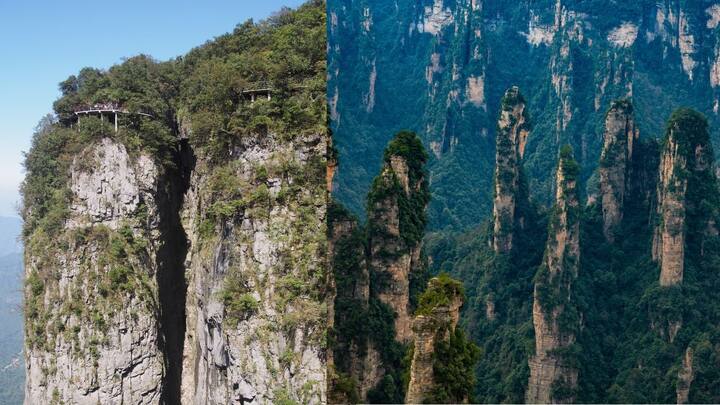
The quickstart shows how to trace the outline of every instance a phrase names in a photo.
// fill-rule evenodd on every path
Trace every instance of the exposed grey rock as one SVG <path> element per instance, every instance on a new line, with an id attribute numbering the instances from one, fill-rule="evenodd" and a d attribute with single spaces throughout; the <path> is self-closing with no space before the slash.
<path id="1" fill-rule="evenodd" d="M 44 312 L 49 319 L 40 321 L 45 332 L 42 342 L 27 344 L 25 353 L 27 373 L 25 403 L 29 405 L 56 403 L 91 404 L 158 404 L 162 393 L 162 379 L 165 373 L 164 358 L 160 350 L 156 313 L 157 287 L 153 275 L 157 270 L 152 259 L 156 256 L 158 213 L 154 194 L 158 186 L 158 171 L 153 161 L 144 154 L 133 160 L 124 146 L 107 137 L 89 146 L 76 158 L 72 167 L 70 188 L 73 194 L 71 215 L 61 239 L 67 240 L 68 249 L 47 251 L 40 255 L 33 254 L 32 246 L 26 254 L 26 274 L 44 269 L 49 258 L 58 274 L 57 282 L 46 281 L 44 295 Z M 143 279 L 143 291 L 101 291 L 107 287 L 106 278 L 113 265 L 107 261 L 107 236 L 124 224 L 132 227 L 134 235 L 150 238 L 145 259 L 135 255 L 127 258 L 127 265 L 147 274 L 136 276 Z M 148 211 L 148 226 L 132 220 L 142 201 Z M 76 238 L 73 232 L 84 232 L 88 237 Z"/>
<path id="2" fill-rule="evenodd" d="M 242 208 L 235 217 L 222 221 L 210 237 L 202 236 L 199 229 L 203 217 L 214 200 L 207 184 L 214 170 L 200 157 L 185 200 L 182 216 L 192 246 L 186 259 L 188 285 L 187 314 L 182 387 L 182 401 L 189 404 L 270 404 L 286 398 L 304 404 L 320 404 L 325 402 L 326 370 L 324 347 L 327 308 L 321 298 L 309 294 L 313 284 L 324 282 L 325 246 L 326 185 L 324 179 L 283 200 L 275 200 L 263 209 Z M 231 166 L 237 179 L 245 185 L 255 182 L 255 168 L 262 166 L 273 172 L 286 163 L 305 167 L 319 156 L 325 156 L 326 140 L 321 136 L 309 136 L 286 143 L 269 134 L 266 138 L 247 139 L 233 151 Z M 231 315 L 223 299 L 223 292 L 233 277 L 242 280 L 247 291 L 257 303 L 257 308 L 237 319 Z M 300 178 L 271 174 L 266 182 L 271 195 L 276 196 Z M 288 297 L 288 283 L 297 281 L 303 285 L 298 296 Z M 314 278 L 312 274 L 322 274 L 323 280 Z"/>

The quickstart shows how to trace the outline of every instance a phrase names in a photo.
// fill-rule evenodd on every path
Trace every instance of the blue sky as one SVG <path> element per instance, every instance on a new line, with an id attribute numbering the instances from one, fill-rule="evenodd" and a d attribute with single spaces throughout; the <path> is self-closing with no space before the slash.
<path id="1" fill-rule="evenodd" d="M 149 54 L 159 60 L 165 60 L 185 53 L 192 48 L 233 29 L 235 25 L 250 18 L 261 20 L 283 6 L 295 7 L 302 4 L 303 0 L 155 0 L 93 1 L 79 0 L 70 2 L 53 0 L 0 0 L 0 216 L 15 216 L 19 196 L 17 190 L 22 178 L 22 152 L 28 150 L 33 129 L 41 117 L 52 111 L 52 103 L 58 96 L 57 83 L 87 66 L 107 68 L 127 57 L 142 53 Z"/>

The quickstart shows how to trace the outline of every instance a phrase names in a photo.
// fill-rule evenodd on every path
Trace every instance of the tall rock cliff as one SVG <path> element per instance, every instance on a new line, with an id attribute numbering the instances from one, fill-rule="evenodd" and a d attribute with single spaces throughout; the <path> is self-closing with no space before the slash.
<path id="1" fill-rule="evenodd" d="M 425 0 L 398 0 L 389 8 L 384 0 L 329 0 L 330 26 L 329 51 L 332 124 L 342 159 L 337 179 L 336 198 L 362 217 L 364 192 L 370 188 L 374 168 L 381 164 L 379 154 L 393 132 L 405 128 L 415 131 L 436 157 L 429 164 L 435 196 L 429 207 L 429 229 L 469 230 L 486 219 L 491 211 L 494 195 L 487 192 L 492 188 L 494 155 L 491 150 L 502 98 L 507 87 L 515 83 L 524 90 L 535 136 L 528 142 L 524 159 L 532 197 L 543 204 L 552 205 L 554 158 L 563 143 L 571 144 L 582 167 L 580 179 L 582 188 L 595 173 L 603 145 L 603 122 L 606 106 L 615 99 L 633 98 L 636 125 L 649 135 L 661 133 L 667 116 L 679 105 L 691 106 L 709 116 L 711 128 L 717 129 L 720 82 L 718 58 L 720 7 L 708 1 L 644 0 L 630 4 L 609 4 L 598 1 L 556 0 L 535 1 Z M 372 93 L 373 109 L 365 104 Z"/>
<path id="2" fill-rule="evenodd" d="M 518 87 L 513 87 L 507 90 L 501 102 L 502 107 L 498 121 L 496 141 L 495 190 L 493 209 L 494 226 L 493 241 L 493 247 L 496 253 L 509 253 L 513 247 L 513 232 L 522 231 L 524 224 L 523 218 L 516 215 L 518 200 L 528 199 L 521 188 L 521 181 L 524 181 L 523 177 L 522 160 L 530 129 L 526 109 L 525 101 Z"/>
<path id="3" fill-rule="evenodd" d="M 337 293 L 334 297 L 332 327 L 333 333 L 330 337 L 331 346 L 329 351 L 333 352 L 333 364 L 329 363 L 328 376 L 330 384 L 328 398 L 329 403 L 348 403 L 357 402 L 364 397 L 377 381 L 375 374 L 379 373 L 378 354 L 366 331 L 366 326 L 370 295 L 370 284 L 365 247 L 364 231 L 348 211 L 337 203 L 332 203 L 328 214 L 329 234 L 328 245 Z M 359 314 L 353 317 L 350 313 Z"/>
<path id="4" fill-rule="evenodd" d="M 459 318 L 459 310 L 463 303 L 463 296 L 461 283 L 446 277 L 434 278 L 429 281 L 427 288 L 421 299 L 421 304 L 413 321 L 413 353 L 409 373 L 409 383 L 404 403 L 413 404 L 426 403 L 437 384 L 434 374 L 434 363 L 438 355 L 437 346 L 442 342 L 447 343 L 454 332 Z M 451 359 L 443 359 L 440 361 L 448 361 Z M 463 403 L 468 402 L 465 397 Z"/>
<path id="5" fill-rule="evenodd" d="M 712 147 L 709 142 L 706 119 L 700 114 L 688 109 L 678 109 L 671 117 L 668 123 L 661 160 L 657 196 L 657 209 L 658 223 L 655 229 L 653 244 L 653 258 L 660 264 L 660 286 L 672 286 L 682 283 L 685 263 L 688 210 L 692 211 L 692 221 L 701 226 L 701 235 L 709 225 L 710 219 L 702 206 L 698 206 L 698 195 L 707 187 L 711 187 L 714 181 Z"/>
<path id="6" fill-rule="evenodd" d="M 425 211 L 429 198 L 428 184 L 423 167 L 427 157 L 419 140 L 412 132 L 400 132 L 389 144 L 385 152 L 385 163 L 380 174 L 375 180 L 368 198 L 370 268 L 379 281 L 373 288 L 381 302 L 389 306 L 395 314 L 395 335 L 397 342 L 408 343 L 412 337 L 410 308 L 411 284 L 414 274 L 423 271 L 422 242 L 425 225 Z"/>
<path id="7" fill-rule="evenodd" d="M 613 242 L 623 217 L 624 202 L 629 186 L 629 179 L 633 153 L 633 145 L 640 135 L 635 126 L 632 106 L 629 101 L 619 101 L 613 103 L 605 118 L 605 130 L 599 168 L 600 194 L 603 218 L 603 233 L 608 241 Z"/>
<path id="8" fill-rule="evenodd" d="M 556 202 L 550 222 L 544 260 L 536 276 L 533 304 L 533 321 L 535 332 L 535 355 L 529 360 L 530 374 L 526 396 L 526 401 L 530 403 L 573 402 L 577 386 L 578 370 L 566 361 L 563 351 L 573 345 L 576 339 L 575 332 L 578 326 L 578 314 L 571 299 L 573 282 L 578 276 L 580 255 L 579 234 L 579 219 L 580 211 L 577 190 L 577 177 L 580 169 L 573 158 L 571 150 L 567 145 L 561 152 L 556 179 Z"/>
<path id="9" fill-rule="evenodd" d="M 163 182 L 169 179 L 150 155 L 143 153 L 132 157 L 124 145 L 106 137 L 87 145 L 72 160 L 67 198 L 71 201 L 65 224 L 49 236 L 45 227 L 36 227 L 26 239 L 26 358 L 27 376 L 25 402 L 29 404 L 50 403 L 157 403 L 167 399 L 165 386 L 169 377 L 167 359 L 163 350 L 167 335 L 161 324 L 160 291 L 159 281 L 165 273 L 177 271 L 164 255 L 177 246 L 168 246 L 162 235 L 178 230 L 170 227 L 164 210 L 169 210 Z"/>
<path id="10" fill-rule="evenodd" d="M 422 240 L 425 228 L 425 211 L 429 198 L 428 186 L 424 164 L 428 157 L 421 143 L 414 133 L 402 131 L 387 145 L 383 166 L 367 198 L 369 216 L 365 229 L 358 226 L 355 217 L 339 204 L 333 204 L 330 219 L 333 266 L 337 287 L 335 302 L 334 326 L 330 341 L 335 363 L 330 399 L 333 403 L 356 402 L 402 402 L 406 388 L 402 382 L 405 367 L 403 357 L 408 344 L 412 343 L 413 335 L 411 315 L 417 305 L 417 298 L 426 281 L 427 260 L 423 254 Z"/>
<path id="11" fill-rule="evenodd" d="M 209 404 L 326 403 L 326 356 L 328 272 L 326 219 L 328 200 L 329 154 L 325 94 L 325 3 L 319 0 L 283 12 L 261 23 L 247 22 L 177 59 L 161 63 L 141 54 L 105 71 L 88 67 L 60 84 L 62 95 L 54 104 L 55 116 L 41 122 L 26 160 L 27 176 L 23 186 L 26 254 L 25 310 L 26 318 L 27 403 L 86 403 Z M 254 60 L 252 69 L 241 68 L 240 60 Z"/>
<path id="12" fill-rule="evenodd" d="M 326 206 L 326 138 L 321 134 L 298 137 L 291 142 L 282 139 L 282 135 L 269 133 L 261 138 L 245 138 L 233 148 L 230 160 L 221 167 L 211 167 L 200 157 L 192 176 L 183 211 L 184 224 L 192 247 L 186 260 L 188 279 L 187 315 L 182 382 L 184 403 L 269 403 L 286 399 L 307 403 L 325 402 L 325 364 L 323 350 L 327 312 L 323 297 L 326 279 L 322 259 L 326 246 L 325 228 Z"/>

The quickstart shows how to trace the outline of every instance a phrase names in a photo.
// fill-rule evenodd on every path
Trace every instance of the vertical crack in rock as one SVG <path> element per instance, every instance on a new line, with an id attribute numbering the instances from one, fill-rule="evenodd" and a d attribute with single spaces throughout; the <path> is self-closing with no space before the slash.
<path id="1" fill-rule="evenodd" d="M 165 372 L 163 382 L 162 402 L 166 404 L 180 404 L 183 357 L 183 348 L 186 320 L 185 306 L 187 287 L 184 262 L 188 249 L 188 239 L 182 224 L 180 215 L 185 193 L 189 186 L 189 179 L 195 163 L 195 157 L 187 140 L 181 140 L 178 151 L 174 157 L 177 172 L 172 170 L 160 179 L 160 184 L 165 186 L 158 195 L 161 243 L 159 247 L 156 259 L 158 270 L 156 274 L 158 289 L 159 311 L 159 320 L 158 325 L 160 350 L 164 353 Z"/>
<path id="2" fill-rule="evenodd" d="M 328 170 L 327 163 L 328 139 L 325 133 L 312 133 L 287 139 L 287 134 L 269 132 L 238 139 L 226 160 L 217 162 L 200 152 L 185 195 L 182 217 L 191 245 L 186 260 L 188 286 L 182 376 L 182 403 L 224 404 L 233 403 L 257 404 L 290 401 L 306 404 L 326 403 L 326 358 L 324 348 L 327 324 L 326 287 L 327 236 L 326 229 Z"/>
<path id="3" fill-rule="evenodd" d="M 76 154 L 71 165 L 68 187 L 71 196 L 69 216 L 54 238 L 62 243 L 47 241 L 40 246 L 31 238 L 28 242 L 26 273 L 32 278 L 40 279 L 41 270 L 56 269 L 59 275 L 57 279 L 46 278 L 42 290 L 43 302 L 29 295 L 35 312 L 46 315 L 29 319 L 27 328 L 36 332 L 26 334 L 26 361 L 28 365 L 26 385 L 26 403 L 159 403 L 165 394 L 164 378 L 169 370 L 165 360 L 163 331 L 158 329 L 158 285 L 163 245 L 161 234 L 165 216 L 174 214 L 161 212 L 164 207 L 161 179 L 168 174 L 147 154 L 142 152 L 133 157 L 124 144 L 104 136 Z M 63 325 L 55 331 L 47 325 Z"/>

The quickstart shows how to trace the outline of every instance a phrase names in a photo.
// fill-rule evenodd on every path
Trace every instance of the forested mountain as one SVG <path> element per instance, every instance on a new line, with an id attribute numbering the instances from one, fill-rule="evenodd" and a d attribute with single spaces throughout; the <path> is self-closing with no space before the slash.
<path id="1" fill-rule="evenodd" d="M 464 297 L 462 284 L 445 274 L 428 280 L 428 264 L 423 244 L 429 195 L 425 165 L 428 156 L 417 136 L 413 132 L 403 131 L 397 134 L 384 150 L 382 170 L 375 178 L 367 198 L 368 220 L 364 225 L 340 204 L 332 203 L 328 217 L 330 258 L 334 277 L 334 298 L 330 313 L 331 328 L 329 341 L 331 358 L 328 362 L 329 394 L 329 403 L 381 403 L 466 402 L 471 399 L 474 382 L 473 369 L 479 355 L 479 348 L 467 339 L 461 328 L 457 326 Z"/>
<path id="2" fill-rule="evenodd" d="M 562 144 L 571 144 L 581 168 L 581 199 L 598 188 L 595 173 L 602 144 L 602 120 L 612 100 L 632 96 L 641 138 L 661 138 L 668 115 L 678 106 L 692 107 L 709 117 L 712 143 L 717 147 L 720 140 L 717 121 L 720 74 L 720 4 L 712 0 L 647 0 L 630 2 L 599 0 L 396 0 L 330 0 L 329 4 L 329 75 L 328 93 L 335 143 L 341 156 L 334 195 L 357 215 L 364 216 L 363 200 L 375 172 L 381 167 L 381 151 L 394 133 L 402 129 L 415 130 L 431 153 L 429 166 L 432 200 L 429 210 L 429 230 L 461 230 L 476 226 L 491 213 L 496 121 L 504 91 L 514 84 L 521 88 L 527 99 L 529 116 L 535 130 L 527 145 L 526 170 L 533 198 L 547 207 L 551 205 L 556 156 Z"/>
<path id="3" fill-rule="evenodd" d="M 325 2 L 312 0 L 295 10 L 284 9 L 259 24 L 250 21 L 172 61 L 160 62 L 141 54 L 107 70 L 86 68 L 59 84 L 62 95 L 54 104 L 54 113 L 41 121 L 25 161 L 27 176 L 22 186 L 25 253 L 25 316 L 26 404 L 93 403 L 201 403 L 206 404 L 323 403 L 325 399 L 326 279 L 326 166 L 329 140 L 326 128 L 326 45 Z"/>
<path id="4" fill-rule="evenodd" d="M 330 114 L 339 163 L 333 195 L 370 228 L 374 220 L 372 206 L 363 204 L 363 196 L 376 187 L 372 175 L 388 166 L 380 150 L 400 130 L 413 130 L 427 149 L 428 217 L 423 243 L 430 275 L 446 273 L 463 283 L 465 296 L 458 325 L 481 350 L 474 368 L 473 400 L 485 403 L 511 402 L 718 403 L 720 343 L 717 327 L 720 307 L 717 215 L 719 206 L 715 164 L 718 148 L 718 64 L 720 5 L 712 1 L 549 1 L 401 0 L 395 2 L 334 0 L 329 2 Z M 406 370 L 411 356 L 392 370 Z"/>

